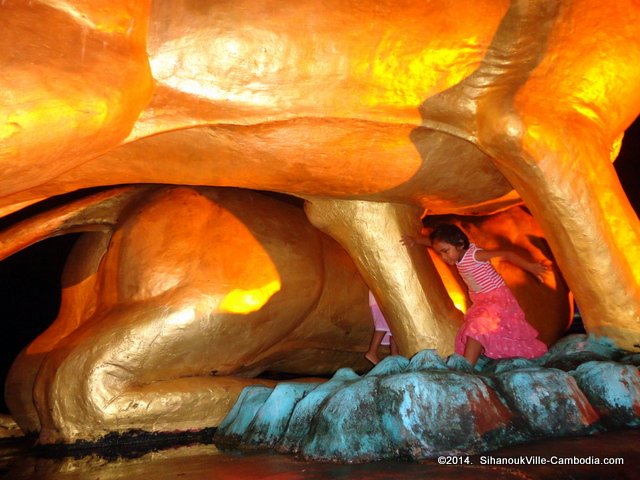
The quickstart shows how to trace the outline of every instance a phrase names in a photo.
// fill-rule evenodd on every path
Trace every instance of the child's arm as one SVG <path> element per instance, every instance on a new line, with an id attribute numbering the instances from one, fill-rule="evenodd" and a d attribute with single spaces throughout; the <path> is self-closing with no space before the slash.
<path id="1" fill-rule="evenodd" d="M 418 236 L 414 237 L 409 235 L 402 235 L 401 240 L 400 240 L 403 245 L 407 247 L 412 248 L 417 245 L 422 245 L 426 247 L 431 247 L 431 242 L 429 237 L 422 236 Z"/>
<path id="2" fill-rule="evenodd" d="M 487 261 L 493 258 L 501 258 L 510 262 L 531 273 L 538 278 L 540 282 L 544 282 L 544 277 L 549 271 L 551 262 L 548 260 L 536 262 L 529 262 L 515 252 L 507 251 L 477 250 L 475 253 L 476 260 L 481 261 Z"/>

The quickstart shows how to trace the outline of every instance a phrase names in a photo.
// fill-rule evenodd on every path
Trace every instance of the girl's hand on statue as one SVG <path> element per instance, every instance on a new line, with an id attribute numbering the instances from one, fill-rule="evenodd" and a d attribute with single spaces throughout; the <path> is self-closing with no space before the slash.
<path id="1" fill-rule="evenodd" d="M 409 248 L 412 248 L 417 245 L 417 242 L 415 238 L 409 235 L 402 235 L 400 242 L 405 246 Z"/>
<path id="2" fill-rule="evenodd" d="M 550 273 L 552 263 L 548 260 L 541 261 L 532 264 L 532 268 L 530 270 L 532 274 L 536 276 L 541 283 L 544 283 L 544 277 Z"/>

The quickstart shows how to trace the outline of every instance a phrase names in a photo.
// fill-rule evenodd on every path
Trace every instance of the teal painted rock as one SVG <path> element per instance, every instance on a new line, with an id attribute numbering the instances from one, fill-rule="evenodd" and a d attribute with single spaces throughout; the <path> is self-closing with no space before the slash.
<path id="1" fill-rule="evenodd" d="M 636 427 L 640 426 L 640 373 L 635 366 L 612 362 L 591 361 L 583 364 L 571 373 L 575 378 L 579 387 L 584 393 L 586 397 L 601 417 L 606 427 L 617 428 Z"/>
<path id="2" fill-rule="evenodd" d="M 357 462 L 399 457 L 421 460 L 443 455 L 474 454 L 495 450 L 506 446 L 549 437 L 588 435 L 614 428 L 631 428 L 640 426 L 640 374 L 636 365 L 637 355 L 615 349 L 608 339 L 572 335 L 560 341 L 545 356 L 532 360 L 513 358 L 496 361 L 482 358 L 475 369 L 462 357 L 455 354 L 443 360 L 434 350 L 423 350 L 409 360 L 401 356 L 387 357 L 363 377 L 348 369 L 339 370 L 330 381 L 321 384 L 283 383 L 272 389 L 265 387 L 247 387 L 218 429 L 214 441 L 221 445 L 239 448 L 272 448 L 311 460 Z"/>
<path id="3" fill-rule="evenodd" d="M 573 377 L 562 370 L 554 369 L 543 369 L 538 367 L 519 370 L 510 370 L 497 374 L 497 389 L 504 398 L 511 411 L 522 421 L 522 430 L 526 431 L 529 438 L 536 438 L 594 434 L 597 430 L 595 424 L 600 418 L 576 383 Z"/>
<path id="4" fill-rule="evenodd" d="M 395 457 L 425 458 L 452 451 L 484 451 L 500 445 L 500 439 L 509 433 L 512 415 L 492 390 L 478 376 L 452 371 L 427 371 L 400 373 L 385 377 L 368 377 L 343 389 L 328 400 L 315 419 L 315 424 L 308 441 L 302 445 L 301 451 L 306 458 L 327 460 L 334 459 L 377 459 Z M 444 418 L 449 428 L 442 428 Z"/>
<path id="5" fill-rule="evenodd" d="M 332 395 L 337 391 L 361 378 L 353 370 L 344 368 L 338 371 L 332 379 L 310 391 L 305 397 L 298 402 L 291 415 L 290 420 L 283 433 L 277 447 L 278 451 L 282 453 L 298 453 L 302 443 L 309 434 L 311 427 L 314 423 L 314 418 L 322 405 L 328 397 Z"/>
<path id="6" fill-rule="evenodd" d="M 304 383 L 291 382 L 278 384 L 256 412 L 253 419 L 247 426 L 242 436 L 241 443 L 246 446 L 255 447 L 272 447 L 279 441 L 288 425 L 293 411 L 298 402 L 320 384 L 314 383 Z"/>
<path id="7" fill-rule="evenodd" d="M 572 371 L 580 365 L 589 361 L 603 361 L 612 360 L 616 361 L 621 359 L 625 352 L 616 348 L 613 342 L 604 336 L 597 339 L 593 335 L 589 336 L 578 334 L 572 334 L 561 339 L 549 349 L 549 353 L 540 359 L 544 361 L 544 365 L 549 368 L 557 368 L 566 371 Z"/>
<path id="8" fill-rule="evenodd" d="M 223 439 L 232 444 L 239 444 L 249 425 L 253 420 L 258 410 L 262 407 L 273 391 L 273 388 L 266 387 L 261 385 L 253 385 L 243 389 L 237 401 L 225 418 L 218 427 L 216 434 L 219 439 Z"/>

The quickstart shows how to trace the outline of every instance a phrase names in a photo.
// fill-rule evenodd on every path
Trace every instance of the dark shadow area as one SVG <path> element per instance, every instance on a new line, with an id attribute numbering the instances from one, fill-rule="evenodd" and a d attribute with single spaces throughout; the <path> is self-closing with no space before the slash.
<path id="1" fill-rule="evenodd" d="M 55 444 L 43 446 L 37 446 L 33 448 L 33 454 L 40 458 L 58 458 L 71 457 L 77 459 L 81 459 L 88 456 L 95 456 L 110 462 L 122 459 L 134 459 L 139 458 L 149 453 L 185 446 L 197 444 L 204 445 L 212 444 L 216 428 L 212 427 L 197 431 L 171 432 L 148 432 L 140 430 L 131 430 L 122 434 L 113 432 L 106 435 L 95 442 L 78 441 L 73 444 Z"/>
<path id="2" fill-rule="evenodd" d="M 614 164 L 615 169 L 624 190 L 630 202 L 637 214 L 640 212 L 640 117 L 626 130 L 625 135 L 619 155 Z"/>
<path id="3" fill-rule="evenodd" d="M 4 400 L 4 385 L 9 368 L 22 349 L 46 329 L 55 319 L 59 310 L 61 293 L 61 275 L 67 257 L 79 234 L 71 234 L 45 240 L 13 255 L 0 263 L 0 283 L 4 286 L 0 291 L 0 378 L 3 388 L 3 394 L 0 403 L 0 413 L 9 413 Z"/>
<path id="4" fill-rule="evenodd" d="M 4 217 L 0 218 L 0 232 L 23 220 L 27 219 L 44 212 L 61 206 L 99 192 L 114 188 L 120 187 L 123 185 L 116 185 L 107 187 L 98 187 L 83 189 L 52 197 L 31 205 Z"/>

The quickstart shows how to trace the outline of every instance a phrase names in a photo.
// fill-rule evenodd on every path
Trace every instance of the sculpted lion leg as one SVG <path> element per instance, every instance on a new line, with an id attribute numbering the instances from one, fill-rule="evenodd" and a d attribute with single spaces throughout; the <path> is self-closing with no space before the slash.
<path id="1" fill-rule="evenodd" d="M 575 297 L 588 332 L 612 338 L 620 348 L 640 350 L 640 224 L 621 187 L 609 158 L 609 151 L 604 140 L 598 141 L 599 131 L 583 119 L 576 118 L 575 122 L 561 129 L 562 119 L 548 123 L 553 118 L 550 114 L 544 121 L 527 117 L 524 124 L 528 133 L 523 137 L 523 151 L 521 156 L 509 158 L 509 162 L 500 162 L 499 168 L 520 193 L 543 230 L 566 280 Z M 567 131 L 571 131 L 571 140 L 567 139 Z M 563 139 L 559 138 L 558 132 L 563 132 Z"/>
<path id="2" fill-rule="evenodd" d="M 486 80 L 484 92 L 477 99 L 477 140 L 482 149 L 493 158 L 494 164 L 518 192 L 532 212 L 545 235 L 566 280 L 577 301 L 588 332 L 611 337 L 619 347 L 640 350 L 640 258 L 639 254 L 640 224 L 618 180 L 612 164 L 620 145 L 621 133 L 636 115 L 629 107 L 638 81 L 636 65 L 620 65 L 610 77 L 603 76 L 593 66 L 593 56 L 584 57 L 591 44 L 581 46 L 585 51 L 567 44 L 567 34 L 580 35 L 579 31 L 561 32 L 550 29 L 554 19 L 559 26 L 574 25 L 589 30 L 578 5 L 569 4 L 557 8 L 550 3 L 540 3 L 538 27 L 524 28 L 529 24 L 515 13 L 506 16 L 501 30 L 475 78 Z M 562 70 L 539 78 L 537 71 L 548 71 L 550 60 L 559 52 L 571 52 L 576 61 L 576 71 Z M 634 44 L 638 31 L 627 31 L 628 41 L 612 37 L 600 44 L 603 56 L 616 56 Z M 622 5 L 603 3 L 591 14 L 609 18 L 627 14 Z M 545 48 L 539 51 L 527 47 L 526 37 L 537 30 L 541 38 L 549 38 Z M 506 89 L 501 79 L 505 75 L 520 79 Z M 551 107 L 547 100 L 552 91 L 560 99 Z M 616 99 L 606 93 L 614 90 L 620 97 Z M 523 3 L 523 12 L 527 12 L 530 4 Z M 530 58 L 530 62 L 520 62 L 519 57 Z M 629 24 L 637 26 L 639 22 L 629 20 Z M 536 19 L 536 15 L 530 15 L 529 22 Z"/>
<path id="3" fill-rule="evenodd" d="M 362 356 L 370 326 L 364 283 L 354 277 L 354 266 L 341 248 L 308 224 L 301 209 L 255 193 L 230 189 L 157 187 L 124 197 L 116 196 L 120 214 L 98 215 L 105 204 L 89 199 L 91 214 L 72 206 L 44 216 L 49 226 L 23 238 L 19 234 L 27 224 L 0 236 L 7 252 L 60 228 L 95 222 L 95 216 L 110 224 L 108 247 L 102 237 L 79 248 L 64 276 L 68 282 L 78 286 L 67 300 L 54 327 L 31 345 L 41 350 L 33 368 L 24 361 L 17 362 L 15 377 L 24 371 L 28 378 L 19 387 L 18 409 L 33 418 L 33 407 L 25 399 L 32 393 L 38 417 L 25 428 L 35 431 L 40 423 L 40 443 L 71 443 L 77 440 L 96 440 L 110 432 L 125 432 L 131 428 L 152 432 L 200 429 L 218 425 L 245 385 L 274 383 L 250 378 L 274 365 L 275 371 L 318 374 L 334 373 L 339 367 L 366 363 Z M 108 203 L 115 194 L 104 194 Z"/>
<path id="4" fill-rule="evenodd" d="M 513 0 L 480 67 L 461 83 L 425 101 L 421 107 L 424 125 L 450 133 L 473 143 L 490 157 L 494 165 L 511 183 L 533 214 L 553 250 L 556 260 L 578 304 L 589 332 L 612 337 L 621 348 L 640 349 L 640 258 L 639 253 L 640 225 L 621 187 L 611 164 L 621 133 L 636 115 L 632 102 L 637 96 L 638 72 L 633 62 L 621 63 L 609 77 L 597 65 L 597 56 L 616 58 L 626 49 L 636 49 L 638 30 L 630 28 L 621 37 L 600 32 L 607 41 L 597 42 L 598 54 L 594 54 L 594 42 L 579 43 L 590 35 L 592 18 L 614 18 L 635 13 L 616 2 L 593 5 L 587 13 L 577 2 Z M 572 60 L 564 68 L 554 60 L 560 55 Z M 629 19 L 629 25 L 637 26 L 639 22 Z"/>
<path id="5" fill-rule="evenodd" d="M 229 190 L 176 188 L 161 189 L 129 206 L 114 231 L 97 273 L 98 290 L 91 317 L 55 345 L 41 365 L 34 386 L 34 400 L 42 426 L 40 441 L 46 443 L 96 439 L 109 432 L 136 428 L 148 431 L 167 431 L 196 429 L 217 425 L 243 387 L 257 380 L 226 378 L 285 338 L 312 307 L 321 290 L 322 260 L 318 254 L 319 238 L 310 225 L 299 225 L 292 213 L 305 220 L 302 212 L 286 205 L 279 222 L 264 214 L 272 207 L 268 198 Z"/>
<path id="6" fill-rule="evenodd" d="M 95 312 L 95 303 L 96 274 L 100 261 L 108 246 L 110 234 L 101 232 L 87 232 L 77 240 L 67 260 L 62 277 L 62 295 L 60 311 L 57 318 L 51 326 L 22 351 L 13 363 L 8 373 L 6 385 L 6 403 L 13 417 L 24 432 L 33 433 L 40 431 L 40 423 L 33 399 L 33 389 L 36 376 L 44 359 L 60 340 L 71 333 Z"/>
<path id="7" fill-rule="evenodd" d="M 272 384 L 273 382 L 213 375 L 210 357 L 216 357 L 215 352 L 208 356 L 208 348 L 220 352 L 223 342 L 216 340 L 214 332 L 222 327 L 194 309 L 198 299 L 189 297 L 188 288 L 155 299 L 154 303 L 146 302 L 127 307 L 120 306 L 106 315 L 97 315 L 67 337 L 45 359 L 36 379 L 34 397 L 42 425 L 39 443 L 72 443 L 77 440 L 96 440 L 110 432 L 125 432 L 130 429 L 139 429 L 151 432 L 171 432 L 217 426 L 244 387 L 255 383 Z"/>
<path id="8" fill-rule="evenodd" d="M 307 216 L 313 224 L 335 239 L 348 251 L 366 282 L 377 298 L 394 335 L 401 354 L 408 357 L 423 349 L 437 349 L 442 356 L 452 354 L 455 334 L 462 320 L 462 314 L 454 306 L 430 257 L 424 250 L 416 249 L 409 251 L 400 244 L 401 234 L 419 231 L 421 224 L 420 217 L 421 209 L 405 205 L 349 200 L 311 199 L 304 205 Z"/>
<path id="9" fill-rule="evenodd" d="M 145 196 L 156 187 L 132 187 L 113 189 L 36 216 L 20 223 L 0 234 L 0 258 L 4 258 L 40 240 L 71 231 L 88 231 L 76 241 L 63 271 L 61 307 L 57 318 L 50 327 L 20 353 L 8 373 L 5 394 L 6 403 L 16 421 L 23 431 L 31 433 L 40 431 L 40 423 L 33 401 L 33 385 L 42 361 L 60 340 L 72 332 L 94 313 L 95 307 L 96 275 L 99 264 L 111 238 L 111 229 L 123 211 L 138 195 Z"/>

